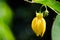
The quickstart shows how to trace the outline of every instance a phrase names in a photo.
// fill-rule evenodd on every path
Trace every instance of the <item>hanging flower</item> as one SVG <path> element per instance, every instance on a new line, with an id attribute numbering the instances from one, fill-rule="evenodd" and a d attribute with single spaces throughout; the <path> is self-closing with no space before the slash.
<path id="1" fill-rule="evenodd" d="M 31 27 L 32 25 L 32 30 L 35 32 L 36 36 L 41 36 L 42 38 L 44 34 L 46 29 L 46 22 L 44 18 L 43 19 L 43 14 L 41 13 L 36 13 L 36 17 L 34 17 L 33 21 L 32 19 L 32 23 Z"/>

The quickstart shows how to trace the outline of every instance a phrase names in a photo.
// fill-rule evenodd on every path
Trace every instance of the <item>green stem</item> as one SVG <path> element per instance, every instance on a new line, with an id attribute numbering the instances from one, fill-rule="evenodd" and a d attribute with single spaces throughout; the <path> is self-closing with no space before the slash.
<path id="1" fill-rule="evenodd" d="M 42 7 L 44 6 L 43 4 L 40 8 L 39 14 L 40 12 L 41 14 Z"/>

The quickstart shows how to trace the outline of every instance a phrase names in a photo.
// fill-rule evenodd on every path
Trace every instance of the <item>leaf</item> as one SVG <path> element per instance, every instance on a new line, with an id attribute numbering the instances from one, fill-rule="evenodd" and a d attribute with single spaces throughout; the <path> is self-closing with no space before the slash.
<path id="1" fill-rule="evenodd" d="M 44 5 L 47 6 L 53 10 L 57 13 L 59 14 L 60 12 L 60 2 L 59 2 L 55 0 L 32 0 L 32 2 L 39 3 Z M 27 1 L 29 0 L 25 0 Z"/>
<path id="2" fill-rule="evenodd" d="M 12 11 L 9 6 L 8 6 L 6 2 L 0 2 L 0 21 L 4 21 L 4 23 L 7 23 L 5 24 L 10 25 L 13 15 Z"/>
<path id="3" fill-rule="evenodd" d="M 60 2 L 55 1 L 51 1 L 47 3 L 47 6 L 51 8 L 53 10 L 58 14 L 60 14 Z"/>
<path id="4" fill-rule="evenodd" d="M 57 16 L 53 24 L 52 29 L 52 40 L 60 40 L 60 15 L 57 15 Z"/>
<path id="5" fill-rule="evenodd" d="M 2 22 L 0 22 L 0 40 L 15 40 L 13 35 L 8 26 Z"/>
<path id="6" fill-rule="evenodd" d="M 32 0 L 33 2 L 38 3 L 45 5 L 47 4 L 45 3 L 49 1 L 47 0 Z"/>
<path id="7" fill-rule="evenodd" d="M 59 14 L 60 12 L 60 2 L 59 2 L 55 0 L 32 0 L 36 3 L 39 3 L 45 5 L 46 5 L 57 13 Z"/>

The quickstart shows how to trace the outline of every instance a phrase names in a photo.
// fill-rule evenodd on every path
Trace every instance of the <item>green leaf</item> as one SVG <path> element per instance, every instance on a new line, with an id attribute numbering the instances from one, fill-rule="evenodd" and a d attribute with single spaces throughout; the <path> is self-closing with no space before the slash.
<path id="1" fill-rule="evenodd" d="M 36 3 L 39 3 L 45 5 L 46 5 L 57 13 L 60 14 L 60 2 L 59 2 L 55 0 L 32 0 Z"/>
<path id="2" fill-rule="evenodd" d="M 57 16 L 53 24 L 52 29 L 52 40 L 60 40 L 60 15 L 57 15 Z"/>
<path id="3" fill-rule="evenodd" d="M 51 1 L 47 3 L 47 6 L 53 10 L 58 14 L 60 14 L 60 2 L 55 1 Z"/>
<path id="4" fill-rule="evenodd" d="M 2 22 L 0 22 L 0 40 L 15 40 L 13 35 L 12 32 L 11 32 L 9 27 L 7 26 L 9 25 L 7 25 Z"/>
<path id="5" fill-rule="evenodd" d="M 45 5 L 47 5 L 45 4 L 49 1 L 47 0 L 32 0 L 33 2 L 38 3 Z"/>
<path id="6" fill-rule="evenodd" d="M 13 16 L 12 11 L 8 5 L 4 2 L 0 2 L 0 21 L 4 21 L 4 23 L 7 23 L 5 24 L 10 25 L 12 18 L 12 14 Z"/>

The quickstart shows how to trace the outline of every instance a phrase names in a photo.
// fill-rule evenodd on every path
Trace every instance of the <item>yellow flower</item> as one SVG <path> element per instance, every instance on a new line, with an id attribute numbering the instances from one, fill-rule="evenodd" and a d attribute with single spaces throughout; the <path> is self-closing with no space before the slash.
<path id="1" fill-rule="evenodd" d="M 36 13 L 36 17 L 32 20 L 32 24 L 31 27 L 32 25 L 32 30 L 35 32 L 36 36 L 41 36 L 42 38 L 44 34 L 46 29 L 46 23 L 44 17 L 43 19 L 43 14 L 41 13 Z"/>

